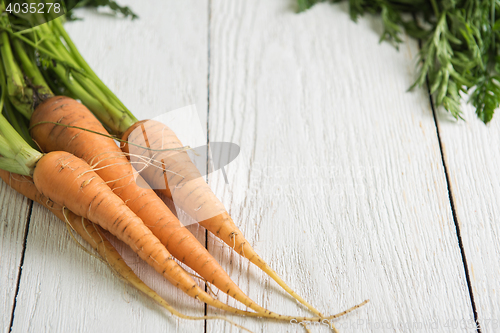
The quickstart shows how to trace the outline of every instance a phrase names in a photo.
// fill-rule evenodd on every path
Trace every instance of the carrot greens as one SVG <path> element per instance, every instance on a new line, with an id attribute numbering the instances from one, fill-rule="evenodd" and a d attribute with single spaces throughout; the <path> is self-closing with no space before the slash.
<path id="1" fill-rule="evenodd" d="M 125 17 L 129 17 L 134 20 L 139 17 L 127 6 L 121 6 L 112 0 L 66 0 L 65 4 L 67 8 L 93 7 L 95 8 L 102 7 L 106 7 L 110 9 L 114 14 L 120 14 Z M 75 20 L 79 18 L 74 15 L 73 11 L 69 11 L 66 15 L 67 20 Z"/>
<path id="2" fill-rule="evenodd" d="M 464 0 L 451 1 L 423 0 L 412 1 L 408 0 L 349 0 L 350 17 L 355 21 L 365 13 L 381 14 L 384 30 L 380 40 L 389 41 L 396 46 L 402 42 L 401 36 L 404 31 L 411 37 L 422 40 L 419 56 L 418 78 L 410 88 L 421 87 L 427 83 L 436 106 L 442 106 L 456 118 L 462 118 L 461 102 L 464 94 L 470 94 L 469 102 L 475 107 L 477 116 L 486 124 L 492 119 L 495 109 L 500 106 L 500 58 L 499 54 L 500 26 L 500 3 L 496 1 Z M 298 0 L 299 10 L 302 11 L 323 0 Z"/>

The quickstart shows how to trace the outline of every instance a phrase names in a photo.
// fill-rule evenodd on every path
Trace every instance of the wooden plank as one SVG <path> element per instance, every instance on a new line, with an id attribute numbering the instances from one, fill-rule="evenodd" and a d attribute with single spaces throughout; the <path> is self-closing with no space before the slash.
<path id="1" fill-rule="evenodd" d="M 446 326 L 448 320 L 473 318 L 472 310 L 450 205 L 435 127 L 427 94 L 424 90 L 406 93 L 414 78 L 414 57 L 419 49 L 417 43 L 406 38 L 399 52 L 386 43 L 377 43 L 382 28 L 380 18 L 365 17 L 356 25 L 349 18 L 347 5 L 319 4 L 306 13 L 296 14 L 289 1 L 233 1 L 213 0 L 211 9 L 210 86 L 209 128 L 211 141 L 231 141 L 241 146 L 240 156 L 226 168 L 230 184 L 226 186 L 220 173 L 212 174 L 211 184 L 258 253 L 299 293 L 325 313 L 333 314 L 369 298 L 372 303 L 336 322 L 341 332 L 368 332 L 384 329 L 393 331 L 416 330 L 429 331 L 435 325 L 440 332 L 456 332 L 454 328 Z M 241 260 L 225 246 L 210 238 L 210 249 L 217 253 L 216 258 L 223 257 L 235 281 L 257 302 L 277 312 L 289 314 L 306 314 L 271 281 L 245 260 Z M 301 330 L 297 326 L 235 318 L 254 332 L 293 332 Z M 209 322 L 207 332 L 231 331 L 225 324 Z"/>
<path id="2" fill-rule="evenodd" d="M 500 184 L 498 180 L 498 168 L 500 161 L 500 152 L 498 148 L 500 144 L 500 115 L 496 114 L 491 122 L 486 126 L 475 116 L 473 107 L 464 103 L 463 108 L 466 121 L 454 121 L 442 110 L 438 110 L 438 121 L 444 156 L 450 180 L 450 187 L 453 198 L 462 239 L 479 321 L 484 333 L 496 331 L 500 328 L 500 306 L 499 300 L 500 284 L 498 277 L 500 270 L 500 207 L 497 200 L 500 195 Z"/>
<path id="3" fill-rule="evenodd" d="M 119 1 L 130 6 L 140 16 L 140 20 L 133 21 L 101 15 L 91 10 L 78 11 L 77 15 L 83 17 L 84 21 L 67 24 L 68 31 L 85 58 L 100 77 L 139 118 L 149 118 L 176 108 L 194 103 L 206 114 L 202 119 L 206 123 L 207 79 L 207 48 L 208 10 L 206 1 L 158 1 L 143 2 Z M 180 332 L 204 332 L 204 321 L 194 322 L 176 319 L 151 301 L 115 277 L 106 265 L 88 255 L 70 237 L 64 224 L 52 217 L 49 212 L 37 205 L 33 211 L 32 226 L 29 233 L 25 262 L 26 270 L 23 274 L 14 324 L 14 332 L 138 332 L 157 331 Z M 188 314 L 204 315 L 204 306 L 174 288 L 130 251 L 120 246 L 125 259 L 144 281 L 178 309 Z M 195 225 L 189 228 L 204 244 L 204 230 Z"/>
<path id="4" fill-rule="evenodd" d="M 29 213 L 31 202 L 13 190 L 6 184 L 2 181 L 0 181 L 0 212 L 0 284 L 3 288 L 0 288 L 0 326 L 3 332 L 9 332 L 10 324 L 16 293 L 16 289 L 19 273 L 19 268 L 24 247 L 24 241 L 26 226 L 29 217 Z"/>

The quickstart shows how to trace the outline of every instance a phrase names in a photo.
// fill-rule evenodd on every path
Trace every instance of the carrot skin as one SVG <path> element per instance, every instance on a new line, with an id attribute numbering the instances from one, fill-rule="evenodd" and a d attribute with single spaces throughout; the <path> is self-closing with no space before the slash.
<path id="1" fill-rule="evenodd" d="M 159 241 L 142 222 L 125 204 L 120 198 L 116 196 L 101 178 L 82 160 L 68 153 L 62 152 L 52 152 L 45 155 L 38 162 L 33 175 L 33 180 L 40 193 L 51 200 L 67 208 L 76 214 L 92 221 L 110 232 L 132 248 L 140 257 L 162 273 L 172 283 L 187 292 L 192 285 L 183 272 Z M 167 270 L 172 274 L 164 274 Z"/>
<path id="2" fill-rule="evenodd" d="M 276 281 L 295 298 L 310 308 L 318 317 L 301 317 L 280 315 L 263 308 L 246 296 L 201 244 L 184 228 L 173 214 L 150 188 L 140 187 L 147 184 L 134 170 L 123 153 L 111 139 L 104 140 L 100 135 L 67 126 L 76 126 L 107 135 L 106 131 L 85 106 L 70 98 L 64 97 L 53 97 L 38 106 L 31 119 L 31 134 L 39 146 L 43 151 L 62 150 L 69 151 L 84 159 L 95 168 L 97 173 L 102 176 L 112 188 L 112 191 L 119 195 L 129 208 L 133 209 L 141 219 L 147 221 L 147 228 L 151 229 L 156 235 L 176 253 L 179 260 L 183 260 L 209 282 L 256 312 L 254 313 L 236 309 L 216 300 L 199 288 L 185 271 L 179 272 L 180 266 L 176 265 L 172 269 L 173 275 L 166 276 L 167 270 L 159 271 L 157 266 L 146 257 L 146 261 L 170 281 L 181 278 L 183 282 L 172 282 L 191 296 L 212 306 L 240 315 L 270 318 L 281 320 L 300 319 L 304 321 L 318 321 L 332 317 L 324 317 L 292 291 L 279 277 L 255 252 L 234 224 L 221 203 L 207 201 L 209 205 L 198 206 L 195 210 L 212 215 L 217 211 L 222 212 L 213 218 L 202 221 L 205 227 L 221 237 L 227 244 L 236 249 L 241 248 L 238 252 L 248 258 Z M 190 253 L 194 251 L 200 251 L 202 255 L 184 257 L 184 253 Z M 193 238 L 192 245 L 183 240 L 184 234 Z M 200 188 L 215 197 L 204 181 L 205 187 Z M 174 263 L 173 257 L 163 255 L 163 259 Z M 176 191 L 189 189 L 188 185 L 175 188 Z M 149 205 L 152 200 L 159 200 L 161 205 Z M 117 169 L 121 169 L 120 177 L 116 178 Z M 41 122 L 56 122 L 59 124 L 50 124 Z M 184 245 L 190 250 L 185 251 Z M 220 219 L 227 214 L 227 218 Z M 158 218 L 151 219 L 152 215 Z M 139 187 L 137 183 L 144 184 Z M 187 179 L 194 178 L 190 175 Z M 161 220 L 168 218 L 166 222 Z M 166 253 L 171 254 L 165 249 Z"/>

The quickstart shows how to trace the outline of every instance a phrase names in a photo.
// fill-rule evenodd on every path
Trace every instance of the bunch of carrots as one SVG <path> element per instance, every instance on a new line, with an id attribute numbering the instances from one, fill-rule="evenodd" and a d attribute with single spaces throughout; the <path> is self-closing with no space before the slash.
<path id="1" fill-rule="evenodd" d="M 181 314 L 142 282 L 124 262 L 102 232 L 104 228 L 127 245 L 166 279 L 187 294 L 209 305 L 233 314 L 277 320 L 320 321 L 336 318 L 363 305 L 366 301 L 337 315 L 325 316 L 294 292 L 252 248 L 192 162 L 185 148 L 172 130 L 162 123 L 150 120 L 138 121 L 133 115 L 99 78 L 82 57 L 63 27 L 64 16 L 47 22 L 47 16 L 31 16 L 30 21 L 20 16 L 9 21 L 3 7 L 0 26 L 0 81 L 1 85 L 0 116 L 0 177 L 14 189 L 49 209 L 91 245 L 122 277 L 175 315 L 187 319 L 220 319 L 230 321 L 224 317 L 194 317 Z M 313 313 L 311 317 L 286 316 L 269 311 L 252 300 L 238 287 L 215 259 L 180 222 L 161 197 L 174 200 L 175 204 L 201 225 L 272 278 L 289 294 Z M 204 280 L 245 305 L 249 311 L 237 309 L 219 301 L 202 289 L 180 264 L 190 267 Z M 130 146 L 134 146 L 134 164 L 130 163 Z M 114 140 L 121 142 L 119 148 Z"/>

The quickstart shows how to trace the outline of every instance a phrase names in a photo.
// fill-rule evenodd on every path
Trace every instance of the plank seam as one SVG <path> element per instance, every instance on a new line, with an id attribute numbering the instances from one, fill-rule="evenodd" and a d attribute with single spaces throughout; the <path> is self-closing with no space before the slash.
<path id="1" fill-rule="evenodd" d="M 209 171 L 209 167 L 210 159 L 209 161 L 210 143 L 209 135 L 210 131 L 210 127 L 209 125 L 210 119 L 210 71 L 211 55 L 210 51 L 211 35 L 211 10 L 212 4 L 211 0 L 208 0 L 207 7 L 207 100 L 206 133 L 207 150 L 206 163 L 206 181 L 208 184 Z M 205 247 L 208 251 L 208 230 L 205 230 Z M 206 303 L 204 305 L 204 315 L 207 316 L 208 314 L 208 307 Z M 204 333 L 207 333 L 207 318 L 204 321 Z M 208 285 L 209 284 L 205 283 L 205 292 L 208 292 Z"/>
<path id="2" fill-rule="evenodd" d="M 438 123 L 435 105 L 430 92 L 428 78 L 426 78 L 426 85 L 434 120 L 441 158 L 446 180 L 446 186 L 449 200 L 452 212 L 452 215 L 455 226 L 457 237 L 465 273 L 468 291 L 475 321 L 477 333 L 481 333 L 480 324 L 478 320 L 478 316 L 471 283 L 467 260 L 461 234 L 460 226 L 459 225 L 454 201 L 451 189 L 451 183 L 447 165 L 445 160 L 443 146 L 440 135 L 439 123 Z"/>
<path id="3" fill-rule="evenodd" d="M 13 304 L 9 327 L 9 332 L 12 332 L 15 313 L 16 308 L 17 304 L 17 298 L 19 291 L 23 265 L 24 263 L 25 254 L 27 246 L 27 240 L 29 231 L 29 227 L 31 219 L 33 207 L 33 201 L 30 200 L 30 203 L 26 225 L 24 232 L 24 237 L 23 246 L 20 263 L 18 271 L 18 277 L 16 282 L 16 286 L 14 299 Z"/>

